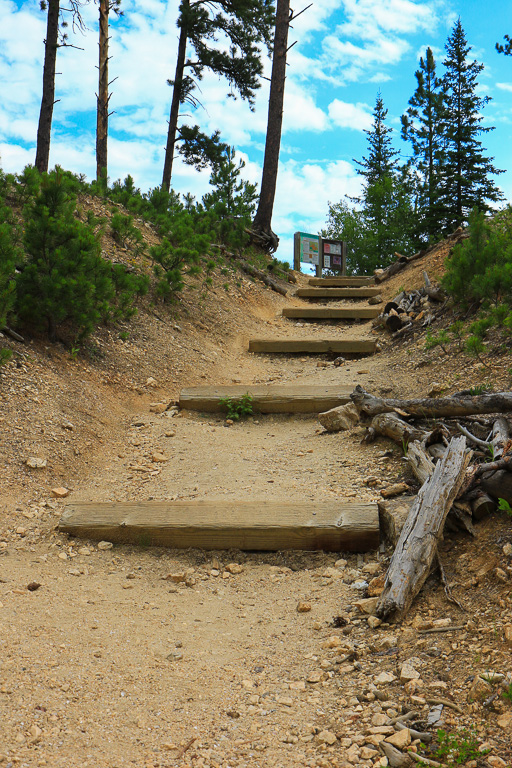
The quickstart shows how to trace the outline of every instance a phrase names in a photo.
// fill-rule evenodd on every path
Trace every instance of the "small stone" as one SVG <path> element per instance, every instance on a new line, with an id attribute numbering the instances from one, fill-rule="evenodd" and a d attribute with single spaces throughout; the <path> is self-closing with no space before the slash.
<path id="1" fill-rule="evenodd" d="M 288 686 L 290 690 L 298 690 L 303 691 L 307 688 L 304 681 L 291 681 Z"/>
<path id="2" fill-rule="evenodd" d="M 331 649 L 340 647 L 342 644 L 341 639 L 337 636 L 331 636 L 321 644 L 321 649 Z"/>
<path id="3" fill-rule="evenodd" d="M 378 597 L 372 597 L 360 600 L 355 602 L 355 606 L 359 609 L 359 611 L 368 615 L 374 615 L 379 599 Z"/>
<path id="4" fill-rule="evenodd" d="M 63 560 L 67 560 L 68 558 L 68 557 L 67 553 L 63 552 L 59 552 L 58 557 L 59 559 Z"/>
<path id="5" fill-rule="evenodd" d="M 512 557 L 512 543 L 509 542 L 503 546 L 503 554 L 508 557 Z"/>
<path id="6" fill-rule="evenodd" d="M 409 664 L 406 663 L 402 665 L 400 672 L 400 682 L 404 685 L 408 682 L 412 680 L 416 680 L 420 678 L 420 673 L 416 670 Z"/>
<path id="7" fill-rule="evenodd" d="M 42 730 L 39 726 L 35 725 L 34 725 L 30 728 L 30 732 L 31 736 L 35 739 L 39 739 L 42 734 Z"/>
<path id="8" fill-rule="evenodd" d="M 368 586 L 368 596 L 371 597 L 380 596 L 383 590 L 386 578 L 385 574 L 380 576 L 376 577 L 371 580 Z"/>
<path id="9" fill-rule="evenodd" d="M 374 616 L 369 615 L 367 619 L 368 627 L 369 625 L 371 629 L 374 629 L 378 627 L 378 626 L 382 624 L 382 620 Z"/>
<path id="10" fill-rule="evenodd" d="M 336 407 L 326 412 L 319 414 L 318 418 L 322 426 L 329 432 L 335 432 L 349 430 L 353 428 L 360 420 L 360 411 L 353 402 L 348 404 Z"/>
<path id="11" fill-rule="evenodd" d="M 149 408 L 150 412 L 157 414 L 161 414 L 165 412 L 168 408 L 168 404 L 166 403 L 152 403 Z"/>
<path id="12" fill-rule="evenodd" d="M 507 731 L 512 728 L 512 710 L 504 714 L 497 719 L 497 723 L 499 727 Z"/>
<path id="13" fill-rule="evenodd" d="M 81 555 L 86 556 L 90 556 L 91 554 L 91 550 L 87 547 L 80 547 L 78 550 L 78 554 Z"/>
<path id="14" fill-rule="evenodd" d="M 380 726 L 385 725 L 387 724 L 389 720 L 388 716 L 382 713 L 377 713 L 372 716 L 371 721 L 372 725 L 376 726 Z"/>
<path id="15" fill-rule="evenodd" d="M 512 624 L 509 624 L 504 626 L 503 631 L 504 629 L 504 640 L 508 647 L 512 648 Z"/>
<path id="16" fill-rule="evenodd" d="M 154 387 L 158 387 L 158 383 L 157 380 L 152 377 L 148 377 L 146 381 L 146 386 L 156 388 Z"/>
<path id="17" fill-rule="evenodd" d="M 375 576 L 381 569 L 381 564 L 378 562 L 370 562 L 363 566 L 362 571 L 363 574 L 367 574 L 373 576 Z"/>
<path id="18" fill-rule="evenodd" d="M 367 747 L 362 747 L 360 753 L 360 759 L 368 760 L 372 759 L 377 756 L 378 756 L 379 752 L 377 750 Z"/>
<path id="19" fill-rule="evenodd" d="M 168 458 L 163 453 L 159 452 L 154 452 L 152 455 L 152 462 L 159 463 L 163 463 L 168 461 Z"/>
<path id="20" fill-rule="evenodd" d="M 33 592 L 38 590 L 41 586 L 41 584 L 37 582 L 30 582 L 27 586 L 27 590 Z"/>
<path id="21" fill-rule="evenodd" d="M 73 423 L 68 420 L 64 419 L 61 423 L 61 428 L 65 429 L 69 431 L 73 431 L 74 427 Z"/>
<path id="22" fill-rule="evenodd" d="M 51 491 L 52 495 L 56 498 L 65 498 L 69 495 L 70 491 L 70 490 L 64 487 L 55 487 L 57 488 L 52 488 Z"/>
<path id="23" fill-rule="evenodd" d="M 396 678 L 394 674 L 390 672 L 383 671 L 375 677 L 374 681 L 376 685 L 383 685 L 395 682 Z"/>
<path id="24" fill-rule="evenodd" d="M 183 659 L 183 653 L 180 651 L 174 651 L 166 656 L 167 661 L 178 661 Z"/>
<path id="25" fill-rule="evenodd" d="M 398 749 L 403 749 L 411 744 L 411 734 L 409 728 L 405 728 L 387 737 L 385 741 Z"/>
<path id="26" fill-rule="evenodd" d="M 310 612 L 312 608 L 311 603 L 310 603 L 306 601 L 299 601 L 296 608 L 297 612 L 301 613 L 305 613 Z"/>
<path id="27" fill-rule="evenodd" d="M 335 563 L 335 568 L 336 568 L 340 570 L 344 570 L 346 567 L 348 563 L 348 561 L 344 559 L 338 559 Z"/>
<path id="28" fill-rule="evenodd" d="M 316 684 L 320 682 L 323 678 L 323 673 L 319 671 L 313 671 L 307 678 L 307 682 L 312 684 Z"/>
<path id="29" fill-rule="evenodd" d="M 102 652 L 101 650 L 97 650 L 93 652 L 93 656 L 96 658 L 101 658 L 102 656 Z"/>
<path id="30" fill-rule="evenodd" d="M 169 430 L 165 432 L 165 436 L 168 437 L 175 437 L 176 435 L 176 431 L 174 430 Z"/>
<path id="31" fill-rule="evenodd" d="M 231 574 L 236 575 L 242 573 L 244 569 L 243 566 L 237 563 L 231 563 L 227 565 L 226 564 L 225 570 L 229 572 Z"/>
<path id="32" fill-rule="evenodd" d="M 288 697 L 282 697 L 282 696 L 276 698 L 276 702 L 279 704 L 284 705 L 282 706 L 292 707 L 294 702 L 292 698 Z"/>
<path id="33" fill-rule="evenodd" d="M 26 459 L 25 464 L 28 468 L 35 469 L 42 469 L 47 467 L 47 460 L 37 457 L 30 457 Z"/>
<path id="34" fill-rule="evenodd" d="M 329 567 L 330 568 L 327 568 L 323 571 L 322 576 L 324 578 L 336 579 L 341 578 L 342 575 L 337 568 L 333 568 Z"/>
<path id="35" fill-rule="evenodd" d="M 324 730 L 319 733 L 317 737 L 320 742 L 325 744 L 332 745 L 336 743 L 337 739 L 336 735 L 332 732 L 327 730 Z"/>
<path id="36" fill-rule="evenodd" d="M 251 690 L 255 688 L 255 684 L 254 681 L 247 679 L 243 680 L 242 681 L 242 687 L 247 690 Z"/>
<path id="37" fill-rule="evenodd" d="M 165 580 L 171 581 L 175 583 L 185 583 L 187 576 L 185 572 L 175 572 L 177 573 L 173 573 L 166 575 Z"/>
<path id="38" fill-rule="evenodd" d="M 510 764 L 506 762 L 501 758 L 497 756 L 489 756 L 491 757 L 486 757 L 486 759 L 489 765 L 493 768 L 506 768 Z"/>
<path id="39" fill-rule="evenodd" d="M 97 545 L 97 549 L 101 551 L 105 551 L 109 550 L 113 548 L 113 544 L 112 542 L 104 541 L 100 541 Z"/>
<path id="40" fill-rule="evenodd" d="M 480 677 L 477 677 L 474 682 L 468 694 L 467 698 L 469 702 L 476 701 L 483 701 L 489 697 L 492 694 L 493 690 L 492 686 Z"/>
<path id="41" fill-rule="evenodd" d="M 236 710 L 231 709 L 226 712 L 227 716 L 231 718 L 236 719 L 240 718 L 240 712 L 239 712 Z"/>

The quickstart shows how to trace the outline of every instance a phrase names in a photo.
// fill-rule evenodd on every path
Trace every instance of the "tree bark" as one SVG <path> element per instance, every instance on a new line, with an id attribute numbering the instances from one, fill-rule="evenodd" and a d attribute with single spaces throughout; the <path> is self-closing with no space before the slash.
<path id="1" fill-rule="evenodd" d="M 108 61 L 109 20 L 110 0 L 99 0 L 99 78 L 97 104 L 96 158 L 96 178 L 99 182 L 103 177 L 106 183 L 107 171 L 108 111 L 109 100 Z"/>
<path id="2" fill-rule="evenodd" d="M 273 58 L 269 102 L 266 140 L 263 170 L 258 208 L 253 223 L 253 229 L 256 235 L 268 238 L 269 250 L 273 251 L 277 249 L 278 237 L 272 232 L 271 225 L 277 179 L 281 139 L 286 72 L 286 63 L 290 17 L 290 0 L 277 0 Z"/>
<path id="3" fill-rule="evenodd" d="M 53 110 L 55 99 L 55 84 L 56 58 L 58 46 L 58 39 L 60 4 L 60 0 L 48 0 L 47 30 L 45 44 L 45 50 L 43 74 L 43 84 L 42 97 L 38 127 L 35 166 L 40 173 L 48 172 Z"/>
<path id="4" fill-rule="evenodd" d="M 170 188 L 175 147 L 177 138 L 177 129 L 183 82 L 186 57 L 186 48 L 188 36 L 188 32 L 186 24 L 186 18 L 189 6 L 189 0 L 183 0 L 181 17 L 180 32 L 176 68 L 173 87 L 173 92 L 170 113 L 166 147 L 162 183 L 162 189 L 168 192 Z"/>
<path id="5" fill-rule="evenodd" d="M 402 400 L 396 399 L 384 399 L 376 397 L 364 391 L 361 386 L 357 386 L 351 396 L 354 403 L 365 413 L 371 416 L 396 410 L 406 414 L 420 418 L 455 417 L 478 414 L 512 412 L 512 392 L 504 392 L 471 396 L 462 393 L 444 398 L 433 398 Z"/>
<path id="6" fill-rule="evenodd" d="M 396 547 L 387 572 L 385 584 L 375 612 L 379 618 L 396 620 L 403 617 L 428 576 L 434 559 L 447 515 L 462 483 L 471 456 L 470 452 L 466 452 L 466 440 L 463 436 L 452 439 L 445 455 L 437 464 L 431 477 L 422 487 L 411 510 Z"/>

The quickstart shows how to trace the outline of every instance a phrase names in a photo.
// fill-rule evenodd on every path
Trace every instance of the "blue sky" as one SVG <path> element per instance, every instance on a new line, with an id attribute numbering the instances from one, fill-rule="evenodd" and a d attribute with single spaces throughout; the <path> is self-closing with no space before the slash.
<path id="1" fill-rule="evenodd" d="M 512 32 L 511 2 L 489 0 L 485 6 L 475 0 L 318 0 L 294 22 L 289 42 L 298 41 L 289 54 L 281 158 L 273 225 L 281 240 L 278 257 L 291 260 L 293 231 L 318 232 L 326 221 L 328 200 L 334 202 L 361 190 L 353 159 L 361 159 L 367 150 L 364 129 L 369 127 L 378 89 L 389 111 L 388 122 L 395 130 L 395 148 L 406 155 L 409 147 L 399 137 L 400 118 L 416 85 L 414 73 L 427 46 L 432 48 L 440 70 L 445 53 L 444 45 L 459 14 L 471 47 L 471 56 L 486 65 L 480 79 L 481 92 L 493 98 L 484 111 L 485 123 L 497 129 L 482 138 L 497 167 L 506 170 L 497 180 L 507 199 L 512 201 L 512 58 L 497 54 L 493 45 Z M 110 78 L 117 78 L 112 87 L 109 152 L 109 175 L 112 180 L 131 174 L 142 191 L 160 184 L 171 92 L 166 80 L 173 76 L 177 46 L 177 0 L 123 0 L 124 18 L 112 21 Z M 40 102 L 46 14 L 39 10 L 39 1 L 23 2 L 0 0 L 0 162 L 5 171 L 18 171 L 35 160 L 35 141 Z M 57 86 L 50 162 L 93 178 L 95 171 L 95 93 L 97 89 L 97 4 L 91 2 L 82 8 L 89 32 L 70 37 L 70 41 L 84 50 L 59 49 Z M 253 114 L 244 102 L 226 98 L 227 83 L 207 74 L 201 83 L 203 109 L 192 117 L 207 131 L 218 130 L 246 162 L 245 177 L 252 182 L 260 182 L 267 114 L 268 84 L 263 81 Z M 177 191 L 201 196 L 208 188 L 209 171 L 199 173 L 177 161 L 172 184 Z M 309 2 L 291 4 L 298 11 Z"/>

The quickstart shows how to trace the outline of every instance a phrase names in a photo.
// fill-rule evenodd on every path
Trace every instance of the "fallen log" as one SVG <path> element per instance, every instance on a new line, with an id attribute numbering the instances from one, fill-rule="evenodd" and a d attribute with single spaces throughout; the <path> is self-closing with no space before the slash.
<path id="1" fill-rule="evenodd" d="M 430 479 L 424 483 L 413 505 L 394 552 L 387 573 L 383 591 L 376 606 L 376 614 L 380 619 L 397 620 L 403 617 L 428 576 L 437 551 L 437 545 L 441 538 L 445 520 L 462 483 L 471 455 L 470 451 L 466 452 L 466 438 L 457 436 L 451 440 L 445 455 L 437 464 Z"/>
<path id="2" fill-rule="evenodd" d="M 408 399 L 404 400 L 379 398 L 365 391 L 359 384 L 351 395 L 351 399 L 360 409 L 364 413 L 370 416 L 395 411 L 399 411 L 405 414 L 421 418 L 432 417 L 459 417 L 477 414 L 512 412 L 512 392 L 503 392 L 471 396 L 462 394 L 441 398 Z"/>
<path id="3" fill-rule="evenodd" d="M 287 289 L 282 286 L 264 272 L 258 269 L 246 261 L 246 260 L 234 253 L 227 251 L 225 247 L 220 245 L 212 244 L 212 247 L 218 248 L 225 255 L 234 260 L 239 264 L 242 271 L 259 280 L 276 292 L 284 296 L 288 295 Z"/>
<path id="4" fill-rule="evenodd" d="M 370 427 L 377 434 L 387 437 L 404 446 L 414 441 L 420 441 L 426 438 L 428 433 L 408 424 L 395 413 L 390 412 L 379 414 L 373 418 Z"/>

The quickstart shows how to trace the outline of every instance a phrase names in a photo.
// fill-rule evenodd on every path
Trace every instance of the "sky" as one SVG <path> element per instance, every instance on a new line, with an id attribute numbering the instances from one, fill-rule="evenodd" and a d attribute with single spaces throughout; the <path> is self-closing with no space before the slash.
<path id="1" fill-rule="evenodd" d="M 327 220 L 328 204 L 360 193 L 361 181 L 354 162 L 367 154 L 367 136 L 378 91 L 384 100 L 395 148 L 405 160 L 411 149 L 400 139 L 400 117 L 416 87 L 414 73 L 430 45 L 441 73 L 445 42 L 459 15 L 471 49 L 470 57 L 486 65 L 479 79 L 479 92 L 493 98 L 483 112 L 484 125 L 496 128 L 481 139 L 497 167 L 506 171 L 496 179 L 507 200 L 512 201 L 512 58 L 496 53 L 494 44 L 512 32 L 512 0 L 429 0 L 315 0 L 312 6 L 293 22 L 288 43 L 298 42 L 289 50 L 280 163 L 272 227 L 281 239 L 277 257 L 292 262 L 294 231 L 318 233 Z M 109 132 L 109 177 L 111 181 L 131 175 L 142 192 L 161 184 L 171 91 L 166 81 L 174 75 L 177 47 L 178 0 L 122 0 L 123 18 L 112 17 L 110 49 L 111 109 Z M 35 159 L 35 144 L 41 97 L 46 16 L 37 1 L 0 0 L 0 166 L 7 172 L 19 172 Z M 81 8 L 88 31 L 69 35 L 73 47 L 58 50 L 56 91 L 50 161 L 92 180 L 95 174 L 95 141 L 98 43 L 97 39 L 98 5 L 91 1 Z M 244 101 L 227 98 L 228 84 L 215 76 L 205 73 L 199 94 L 203 107 L 185 119 L 209 132 L 220 130 L 222 140 L 235 147 L 239 157 L 245 161 L 244 178 L 260 184 L 268 104 L 268 82 L 264 80 L 257 94 L 254 113 Z M 209 188 L 209 170 L 199 172 L 176 160 L 171 184 L 178 193 L 192 193 L 198 200 Z M 304 0 L 302 5 L 292 4 L 297 13 L 310 2 Z M 271 62 L 265 58 L 265 72 L 269 76 Z"/>

